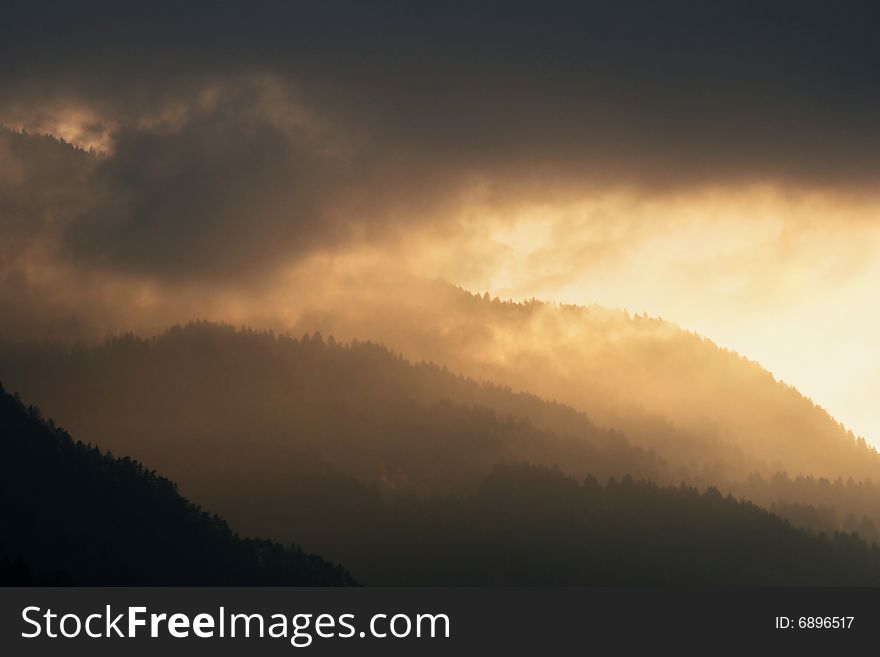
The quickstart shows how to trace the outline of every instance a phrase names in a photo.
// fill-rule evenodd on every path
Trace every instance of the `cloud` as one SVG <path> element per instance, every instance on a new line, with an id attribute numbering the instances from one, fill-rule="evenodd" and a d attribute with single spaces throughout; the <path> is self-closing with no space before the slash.
<path id="1" fill-rule="evenodd" d="M 855 304 L 876 281 L 878 182 L 880 178 L 880 87 L 875 82 L 880 43 L 875 34 L 880 12 L 875 3 L 692 1 L 409 3 L 385 1 L 82 3 L 33 1 L 4 7 L 0 36 L 0 123 L 27 134 L 0 130 L 0 304 L 5 310 L 0 335 L 94 337 L 116 330 L 158 331 L 167 323 L 201 317 L 274 327 L 295 325 L 313 306 L 355 304 L 369 316 L 371 298 L 406 294 L 407 276 L 436 277 L 503 295 L 593 301 L 663 314 L 770 363 L 783 334 L 804 333 L 795 351 L 773 367 L 796 381 L 845 378 L 797 372 L 804 345 L 828 343 L 815 318 L 834 318 L 865 331 L 833 327 L 868 354 L 876 352 L 867 336 L 878 324 Z M 853 316 L 838 309 L 844 297 Z"/>
<path id="2" fill-rule="evenodd" d="M 311 127 L 293 120 L 288 112 L 278 116 L 260 108 L 262 90 L 252 84 L 224 92 L 208 106 L 191 108 L 179 126 L 153 128 L 123 126 L 115 135 L 112 154 L 102 158 L 91 181 L 96 204 L 70 224 L 65 240 L 69 249 L 78 257 L 114 269 L 132 271 L 163 278 L 236 278 L 270 266 L 283 257 L 293 257 L 346 229 L 331 210 L 333 194 L 347 174 L 345 162 L 333 155 Z"/>
<path id="3" fill-rule="evenodd" d="M 819 2 L 628 2 L 613 3 L 446 3 L 410 8 L 395 2 L 327 2 L 307 6 L 285 3 L 156 3 L 135 7 L 95 3 L 86 8 L 59 4 L 26 3 L 5 14 L 0 54 L 13 63 L 0 77 L 10 96 L 42 102 L 54 95 L 103 106 L 125 116 L 168 97 L 180 96 L 210 76 L 271 74 L 296 86 L 305 105 L 394 156 L 411 172 L 470 171 L 493 177 L 542 177 L 582 184 L 596 181 L 661 186 L 764 180 L 862 186 L 876 184 L 880 161 L 876 116 L 880 97 L 874 78 L 880 48 L 872 29 L 878 18 L 877 6 L 862 1 L 832 8 Z"/>
<path id="4" fill-rule="evenodd" d="M 0 58 L 16 64 L 0 70 L 0 122 L 32 132 L 44 132 L 105 153 L 89 183 L 94 207 L 72 221 L 64 238 L 72 255 L 109 267 L 169 278 L 241 276 L 327 244 L 440 222 L 458 214 L 476 189 L 499 208 L 537 202 L 579 201 L 584 195 L 624 187 L 650 196 L 716 186 L 778 185 L 871 193 L 880 176 L 880 92 L 873 80 L 880 47 L 872 31 L 879 12 L 870 2 L 832 10 L 822 3 L 699 2 L 630 0 L 618 3 L 447 3 L 411 8 L 395 2 L 256 3 L 162 2 L 123 7 L 116 3 L 19 3 L 7 9 L 0 32 Z"/>

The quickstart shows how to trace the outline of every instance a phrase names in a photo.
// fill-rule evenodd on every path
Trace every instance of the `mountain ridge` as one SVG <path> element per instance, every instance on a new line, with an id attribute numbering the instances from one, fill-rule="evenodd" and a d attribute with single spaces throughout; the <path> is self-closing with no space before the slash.
<path id="1" fill-rule="evenodd" d="M 749 458 L 741 448 L 682 433 L 661 421 L 645 426 L 659 444 L 675 442 L 672 453 L 631 442 L 629 434 L 598 426 L 580 411 L 524 393 L 467 378 L 436 365 L 414 362 L 371 342 L 342 343 L 313 334 L 299 338 L 203 322 L 172 328 L 147 340 L 129 334 L 96 346 L 0 344 L 0 371 L 30 398 L 78 434 L 154 465 L 180 483 L 185 494 L 222 513 L 240 531 L 288 540 L 313 539 L 316 550 L 345 536 L 328 536 L 325 520 L 304 507 L 292 510 L 272 500 L 334 491 L 331 505 L 340 525 L 359 522 L 340 491 L 367 498 L 373 496 L 467 494 L 500 462 L 521 462 L 560 468 L 566 476 L 607 478 L 627 475 L 665 485 L 712 486 L 779 511 L 798 525 L 822 531 L 857 530 L 870 540 L 880 540 L 880 491 L 869 481 L 857 478 L 858 487 L 827 485 L 837 480 L 776 469 Z M 805 504 L 832 510 L 817 515 L 800 511 Z M 309 529 L 299 537 L 287 530 L 298 524 Z M 795 479 L 775 479 L 781 471 Z M 242 494 L 229 496 L 230 486 Z"/>
<path id="2" fill-rule="evenodd" d="M 263 540 L 239 538 L 220 517 L 208 514 L 179 495 L 175 484 L 128 457 L 116 458 L 94 446 L 74 441 L 67 432 L 44 420 L 36 407 L 28 407 L 0 387 L 0 447 L 5 455 L 0 460 L 0 576 L 6 584 L 149 585 L 350 585 L 355 583 L 344 569 L 298 549 Z"/>

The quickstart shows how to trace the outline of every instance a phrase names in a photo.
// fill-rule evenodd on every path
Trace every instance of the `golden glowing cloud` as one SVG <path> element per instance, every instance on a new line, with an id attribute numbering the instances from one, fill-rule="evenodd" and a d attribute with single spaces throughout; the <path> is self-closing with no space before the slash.
<path id="1" fill-rule="evenodd" d="M 561 205 L 528 204 L 498 212 L 491 207 L 471 208 L 461 216 L 462 230 L 454 239 L 440 242 L 415 238 L 404 252 L 413 271 L 450 280 L 466 288 L 514 299 L 541 298 L 576 304 L 596 304 L 666 318 L 756 360 L 786 382 L 793 384 L 859 433 L 880 444 L 880 418 L 873 403 L 880 395 L 880 354 L 875 337 L 880 334 L 880 305 L 875 301 L 880 273 L 880 200 L 869 197 L 853 198 L 815 190 L 788 190 L 770 185 L 746 188 L 711 189 L 672 195 L 645 196 L 625 191 L 594 196 Z"/>

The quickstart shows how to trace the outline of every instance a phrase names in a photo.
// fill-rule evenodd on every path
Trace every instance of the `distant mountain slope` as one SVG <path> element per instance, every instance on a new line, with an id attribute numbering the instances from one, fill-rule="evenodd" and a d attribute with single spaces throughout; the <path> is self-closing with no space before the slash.
<path id="1" fill-rule="evenodd" d="M 618 473 L 638 470 L 640 478 L 667 478 L 663 462 L 567 408 L 465 380 L 432 366 L 414 366 L 373 344 L 341 345 L 314 337 L 295 340 L 204 323 L 173 329 L 152 341 L 127 337 L 96 348 L 43 347 L 17 355 L 47 399 L 94 434 L 104 434 L 117 451 L 135 448 L 154 457 L 179 476 L 188 495 L 227 517 L 239 531 L 299 543 L 345 565 L 366 584 L 772 584 L 859 585 L 880 583 L 880 553 L 856 536 L 839 534 L 820 517 L 826 537 L 796 530 L 775 514 L 710 491 L 637 482 Z M 7 456 L 0 464 L 1 576 L 12 581 L 29 572 L 35 582 L 134 583 L 347 583 L 343 570 L 273 543 L 237 540 L 222 521 L 202 513 L 178 496 L 174 486 L 129 459 L 114 459 L 72 441 L 5 393 L 0 396 L 0 433 Z M 829 486 L 817 481 L 777 479 L 741 482 L 770 504 L 794 492 L 799 499 L 853 498 L 854 509 L 865 510 L 876 496 L 871 486 Z M 447 393 L 538 418 L 561 429 L 559 433 L 538 429 L 529 421 L 503 417 L 488 408 L 437 401 Z M 611 483 L 588 478 L 583 484 L 546 465 L 557 465 L 574 474 L 596 470 Z M 825 512 L 800 501 L 788 512 L 811 518 Z"/>
<path id="2" fill-rule="evenodd" d="M 424 283 L 399 281 L 394 294 L 373 294 L 365 287 L 362 301 L 353 290 L 310 303 L 311 310 L 303 312 L 293 330 L 318 330 L 342 340 L 367 338 L 383 342 L 410 359 L 439 362 L 453 371 L 552 399 L 587 413 L 595 423 L 621 429 L 633 444 L 652 448 L 671 465 L 696 462 L 718 475 L 738 480 L 755 469 L 769 476 L 778 471 L 821 477 L 880 480 L 880 455 L 793 388 L 777 381 L 759 365 L 665 321 L 597 307 L 562 306 L 536 301 L 517 303 L 494 300 L 441 283 Z M 658 418 L 677 428 L 663 427 Z"/>
<path id="3" fill-rule="evenodd" d="M 687 487 L 664 488 L 626 478 L 603 485 L 591 478 L 579 483 L 554 469 L 516 464 L 495 468 L 472 493 L 461 496 L 401 497 L 384 501 L 373 487 L 329 476 L 320 495 L 282 499 L 289 508 L 307 504 L 321 511 L 335 493 L 357 508 L 357 522 L 336 526 L 344 538 L 335 549 L 347 554 L 368 583 L 407 585 L 598 585 L 880 585 L 880 550 L 851 535 L 817 536 L 795 529 L 774 515 L 711 490 L 703 493 Z M 73 440 L 0 390 L 0 435 L 4 457 L 0 464 L 0 578 L 2 584 L 216 584 L 329 585 L 353 583 L 344 571 L 317 558 L 264 541 L 244 541 L 234 536 L 220 519 L 204 514 L 177 494 L 173 485 L 129 459 L 116 459 Z"/>
<path id="4" fill-rule="evenodd" d="M 814 477 L 787 477 L 732 444 L 683 433 L 657 417 L 635 413 L 628 421 L 638 438 L 655 442 L 657 452 L 632 445 L 621 433 L 600 428 L 572 408 L 500 387 L 474 382 L 431 364 L 413 364 L 373 343 L 342 344 L 315 336 L 296 339 L 204 322 L 172 329 L 150 340 L 127 336 L 91 348 L 59 344 L 0 344 L 0 370 L 6 381 L 78 435 L 152 465 L 178 482 L 185 495 L 224 515 L 239 532 L 295 541 L 347 564 L 348 553 L 335 552 L 356 531 L 369 533 L 369 504 L 401 494 L 459 494 L 472 492 L 498 462 L 521 462 L 560 467 L 565 474 L 600 478 L 631 476 L 664 484 L 712 485 L 776 511 L 801 526 L 823 531 L 856 530 L 869 540 L 880 540 L 880 489 L 869 482 L 828 481 Z M 289 501 L 321 499 L 321 505 Z M 873 452 L 863 454 L 869 468 Z"/>
<path id="5" fill-rule="evenodd" d="M 517 464 L 496 469 L 474 494 L 464 497 L 404 500 L 388 509 L 385 523 L 379 513 L 374 523 L 378 528 L 351 557 L 352 568 L 368 583 L 440 585 L 582 585 L 877 586 L 880 582 L 880 549 L 850 534 L 816 535 L 795 529 L 782 519 L 751 504 L 724 497 L 714 488 L 702 493 L 687 487 L 663 487 L 626 479 L 602 485 L 590 478 L 581 483 L 552 469 Z"/>
<path id="6" fill-rule="evenodd" d="M 128 458 L 116 459 L 94 447 L 74 442 L 65 432 L 43 421 L 37 411 L 27 408 L 0 387 L 0 576 L 5 584 L 73 583 L 87 585 L 342 585 L 354 583 L 343 569 L 317 557 L 267 541 L 243 540 L 234 535 L 220 518 L 208 515 L 180 496 L 172 483 Z"/>
<path id="7" fill-rule="evenodd" d="M 258 473 L 283 479 L 290 472 L 313 472 L 323 466 L 395 488 L 410 487 L 426 492 L 455 491 L 474 484 L 501 460 L 559 465 L 575 475 L 631 476 L 667 480 L 666 466 L 651 452 L 630 446 L 620 434 L 594 426 L 584 415 L 534 397 L 476 383 L 429 365 L 413 365 L 376 344 L 343 345 L 314 336 L 297 339 L 206 323 L 176 327 L 149 341 L 127 336 L 90 349 L 48 345 L 0 347 L 0 369 L 6 382 L 78 435 L 84 435 L 117 452 L 129 454 L 163 470 L 201 501 L 208 490 L 194 485 L 216 486 L 218 471 L 229 477 Z"/>

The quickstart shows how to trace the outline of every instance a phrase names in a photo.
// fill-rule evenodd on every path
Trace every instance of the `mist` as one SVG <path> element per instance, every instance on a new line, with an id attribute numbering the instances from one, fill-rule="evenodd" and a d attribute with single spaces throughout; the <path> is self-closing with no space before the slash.
<path id="1" fill-rule="evenodd" d="M 404 10 L 396 3 L 328 2 L 320 6 L 152 3 L 149 7 L 17 5 L 5 13 L 0 38 L 0 98 L 0 382 L 77 437 L 123 457 L 84 456 L 37 414 L 7 399 L 8 421 L 100 469 L 138 458 L 131 486 L 163 486 L 150 467 L 172 478 L 185 496 L 228 519 L 233 532 L 302 544 L 379 582 L 445 581 L 419 562 L 370 560 L 370 555 L 439 541 L 426 518 L 460 528 L 462 567 L 478 580 L 493 538 L 480 536 L 480 517 L 524 504 L 531 489 L 542 503 L 524 525 L 500 512 L 497 531 L 529 532 L 532 523 L 564 545 L 552 522 L 572 523 L 579 541 L 605 526 L 605 503 L 628 522 L 627 499 L 657 505 L 666 521 L 716 546 L 679 509 L 725 517 L 718 530 L 732 542 L 736 523 L 761 528 L 761 539 L 824 555 L 836 532 L 857 532 L 868 547 L 878 535 L 880 349 L 880 310 L 874 300 L 880 268 L 880 154 L 874 10 L 834 13 L 824 6 L 634 2 L 600 4 L 456 3 Z M 689 582 L 688 551 L 639 523 Z M 611 583 L 638 581 L 631 570 L 657 573 L 653 555 L 615 570 Z M 606 581 L 571 554 L 577 582 Z M 563 576 L 550 569 L 507 581 L 555 583 Z M 594 524 L 548 510 L 583 508 Z M 299 502 L 311 496 L 327 503 L 316 511 Z M 609 532 L 612 553 L 627 535 Z M 750 561 L 755 582 L 771 576 Z"/>

